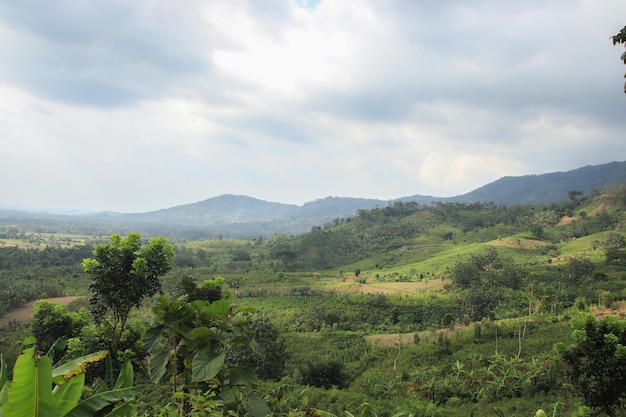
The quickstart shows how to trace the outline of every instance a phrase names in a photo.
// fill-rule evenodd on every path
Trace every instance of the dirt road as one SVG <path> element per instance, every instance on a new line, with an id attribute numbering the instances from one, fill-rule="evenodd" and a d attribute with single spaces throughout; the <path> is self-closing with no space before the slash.
<path id="1" fill-rule="evenodd" d="M 27 323 L 32 321 L 32 315 L 33 307 L 35 302 L 32 301 L 0 318 L 0 326 L 5 326 L 10 320 L 16 320 L 22 323 Z M 78 296 L 69 296 L 65 297 L 61 297 L 47 298 L 46 301 L 58 303 L 64 305 L 68 305 L 73 301 L 82 297 Z"/>

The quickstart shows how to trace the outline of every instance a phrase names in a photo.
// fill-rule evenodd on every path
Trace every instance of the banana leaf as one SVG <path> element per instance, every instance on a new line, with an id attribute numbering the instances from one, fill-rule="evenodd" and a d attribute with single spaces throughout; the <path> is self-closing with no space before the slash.
<path id="1" fill-rule="evenodd" d="M 80 403 L 66 414 L 64 417 L 92 417 L 96 415 L 106 415 L 101 412 L 111 413 L 114 410 L 117 403 L 119 403 L 119 407 L 123 407 L 124 403 L 133 400 L 137 392 L 137 388 L 133 387 L 128 388 L 115 389 L 96 394 Z"/>
<path id="2" fill-rule="evenodd" d="M 58 415 L 63 416 L 78 404 L 81 397 L 85 379 L 85 375 L 83 373 L 72 378 L 65 383 L 61 385 L 56 386 L 53 391 L 53 394 L 57 401 L 58 405 Z"/>
<path id="3" fill-rule="evenodd" d="M 57 385 L 61 385 L 74 376 L 85 373 L 88 364 L 102 360 L 109 354 L 106 350 L 82 356 L 78 358 L 53 369 L 52 372 L 52 376 L 53 382 Z"/>
<path id="4" fill-rule="evenodd" d="M 38 357 L 34 348 L 30 347 L 25 349 L 16 361 L 12 383 L 8 390 L 8 400 L 4 407 L 5 417 L 58 417 L 58 403 L 52 392 L 52 362 L 48 356 Z"/>
<path id="5" fill-rule="evenodd" d="M 131 362 L 127 359 L 124 363 L 113 388 L 115 389 L 128 388 L 133 386 L 134 382 L 134 373 Z"/>

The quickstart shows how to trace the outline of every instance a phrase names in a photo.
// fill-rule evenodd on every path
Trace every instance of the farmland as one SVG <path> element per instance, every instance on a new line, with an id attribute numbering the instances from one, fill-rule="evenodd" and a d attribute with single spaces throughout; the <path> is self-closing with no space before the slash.
<path id="1" fill-rule="evenodd" d="M 258 389 L 263 391 L 274 415 L 297 415 L 312 407 L 338 414 L 367 402 L 381 417 L 404 411 L 419 415 L 533 415 L 537 409 L 556 409 L 559 416 L 583 411 L 581 397 L 569 388 L 566 370 L 555 347 L 573 344 L 571 321 L 582 314 L 623 318 L 626 296 L 624 218 L 626 189 L 617 189 L 608 200 L 599 194 L 547 206 L 497 206 L 489 204 L 436 203 L 430 206 L 402 203 L 358 212 L 356 217 L 338 220 L 300 235 L 279 234 L 242 240 L 219 237 L 201 240 L 170 238 L 174 253 L 171 270 L 160 279 L 165 296 L 189 295 L 189 288 L 216 288 L 231 305 L 257 308 L 253 324 L 276 332 L 270 341 L 259 333 L 257 344 L 280 353 L 256 372 L 263 374 L 270 366 L 280 370 L 280 375 L 264 379 Z M 0 226 L 0 298 L 3 329 L 0 348 L 10 365 L 18 354 L 17 344 L 33 331 L 31 320 L 8 315 L 35 300 L 54 297 L 82 297 L 63 309 L 83 325 L 72 336 L 76 346 L 95 346 L 102 337 L 87 314 L 90 276 L 83 271 L 82 260 L 91 257 L 95 245 L 108 241 L 102 236 L 38 233 L 23 224 Z M 138 397 L 138 409 L 150 416 L 149 398 L 159 390 L 148 382 L 146 361 L 134 347 L 153 320 L 156 298 L 148 298 L 132 313 L 130 323 L 135 339 L 128 339 L 124 352 L 134 358 L 143 392 Z M 277 388 L 292 387 L 278 397 Z"/>

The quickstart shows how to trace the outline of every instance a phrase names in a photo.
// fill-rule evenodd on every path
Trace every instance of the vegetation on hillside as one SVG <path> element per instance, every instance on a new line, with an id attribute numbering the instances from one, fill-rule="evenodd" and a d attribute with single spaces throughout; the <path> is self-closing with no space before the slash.
<path id="1" fill-rule="evenodd" d="M 18 224 L 3 226 L 0 251 L 0 315 L 32 300 L 70 294 L 93 296 L 66 307 L 40 300 L 36 305 L 32 323 L 1 321 L 0 343 L 7 379 L 20 353 L 20 341 L 35 334 L 38 349 L 45 350 L 68 337 L 63 353 L 50 358 L 61 362 L 102 350 L 114 351 L 110 358 L 87 366 L 84 393 L 96 392 L 101 380 L 111 387 L 126 362 L 134 368 L 136 414 L 146 416 L 203 415 L 295 416 L 340 414 L 346 410 L 389 416 L 399 413 L 416 416 L 492 416 L 533 415 L 540 408 L 562 416 L 620 415 L 626 394 L 615 370 L 624 367 L 626 284 L 626 186 L 609 192 L 586 195 L 573 190 L 563 204 L 506 206 L 489 203 L 433 203 L 397 202 L 323 224 L 299 235 L 279 234 L 236 240 L 217 235 L 205 240 L 162 239 L 145 241 L 136 233 L 99 239 L 76 235 L 63 237 L 29 232 Z M 110 318 L 123 319 L 122 327 Z"/>

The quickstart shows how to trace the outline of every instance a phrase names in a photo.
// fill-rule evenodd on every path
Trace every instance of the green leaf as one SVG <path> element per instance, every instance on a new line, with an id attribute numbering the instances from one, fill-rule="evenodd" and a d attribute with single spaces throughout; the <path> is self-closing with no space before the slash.
<path id="1" fill-rule="evenodd" d="M 243 404 L 246 410 L 251 417 L 265 417 L 269 414 L 270 410 L 265 401 L 264 401 L 253 394 L 250 394 Z"/>
<path id="2" fill-rule="evenodd" d="M 128 388 L 133 386 L 134 382 L 134 374 L 132 365 L 130 361 L 126 360 L 123 365 L 121 369 L 115 384 L 114 389 Z"/>
<path id="3" fill-rule="evenodd" d="M 108 409 L 113 409 L 116 403 L 129 401 L 133 400 L 137 392 L 137 388 L 124 388 L 120 389 L 107 391 L 95 395 L 83 401 L 67 413 L 64 417 L 92 417 L 98 415 L 102 415 L 103 412 L 108 413 L 112 412 Z"/>
<path id="4" fill-rule="evenodd" d="M 316 417 L 337 417 L 337 416 L 330 412 L 314 408 L 308 408 L 304 411 L 307 416 Z"/>
<path id="5" fill-rule="evenodd" d="M 1 391 L 5 384 L 8 379 L 8 367 L 6 363 L 3 359 L 2 355 L 0 355 L 0 389 Z"/>
<path id="6" fill-rule="evenodd" d="M 156 326 L 151 328 L 144 334 L 143 341 L 143 346 L 146 351 L 150 351 L 153 347 L 157 341 L 161 333 L 165 326 Z"/>
<path id="7" fill-rule="evenodd" d="M 51 377 L 52 365 L 50 358 L 46 356 L 38 357 L 33 346 L 24 350 L 18 358 L 14 367 L 13 375 L 13 381 L 7 392 L 8 396 L 8 401 L 4 406 L 5 417 L 57 417 L 58 411 L 58 405 L 52 393 L 52 379 Z"/>
<path id="8" fill-rule="evenodd" d="M 63 416 L 78 404 L 81 397 L 85 378 L 83 373 L 72 378 L 62 385 L 56 386 L 52 392 L 58 403 L 58 415 Z"/>
<path id="9" fill-rule="evenodd" d="M 65 381 L 70 379 L 76 375 L 84 374 L 89 363 L 97 362 L 103 359 L 109 354 L 106 350 L 82 356 L 58 367 L 53 369 L 51 372 L 53 382 L 57 385 L 62 385 Z"/>
<path id="10" fill-rule="evenodd" d="M 0 355 L 0 417 L 4 417 L 4 412 L 2 406 L 7 400 L 7 392 L 10 385 L 10 381 L 8 381 L 8 368 L 7 364 L 3 359 L 2 355 Z"/>
<path id="11" fill-rule="evenodd" d="M 208 327 L 202 326 L 203 327 L 198 327 L 194 328 L 184 336 L 190 339 L 193 340 L 200 337 L 213 336 L 215 333 L 210 329 Z"/>
<path id="12" fill-rule="evenodd" d="M 230 370 L 230 381 L 231 385 L 243 385 L 249 388 L 254 388 L 258 385 L 259 381 L 257 376 L 251 368 L 247 367 L 238 367 Z"/>
<path id="13" fill-rule="evenodd" d="M 206 312 L 211 314 L 215 314 L 227 316 L 229 312 L 229 305 L 228 301 L 222 299 L 216 301 L 212 303 L 206 308 Z"/>
<path id="14" fill-rule="evenodd" d="M 151 382 L 156 383 L 161 379 L 166 372 L 168 362 L 171 356 L 170 352 L 163 352 L 154 356 L 150 359 L 149 366 L 149 373 Z"/>
<path id="15" fill-rule="evenodd" d="M 35 337 L 31 335 L 32 336 L 28 336 L 24 341 L 22 345 L 24 347 L 28 347 L 35 344 L 36 343 L 36 339 Z"/>
<path id="16" fill-rule="evenodd" d="M 134 407 L 133 403 L 129 402 L 127 402 L 119 406 L 118 406 L 111 411 L 103 417 L 126 417 L 134 415 Z"/>
<path id="17" fill-rule="evenodd" d="M 51 359 L 55 359 L 54 358 L 55 353 L 64 351 L 65 347 L 66 349 L 68 337 L 64 336 L 65 337 L 58 338 L 53 344 L 48 351 L 46 355 L 50 357 Z"/>
<path id="18" fill-rule="evenodd" d="M 253 306 L 243 306 L 241 307 L 236 307 L 233 312 L 233 314 L 244 313 L 244 312 L 251 313 L 256 313 L 258 312 L 258 308 Z"/>
<path id="19" fill-rule="evenodd" d="M 220 371 L 224 365 L 225 359 L 225 354 L 217 354 L 211 351 L 199 351 L 194 357 L 192 363 L 192 382 L 206 381 L 215 377 Z"/>

